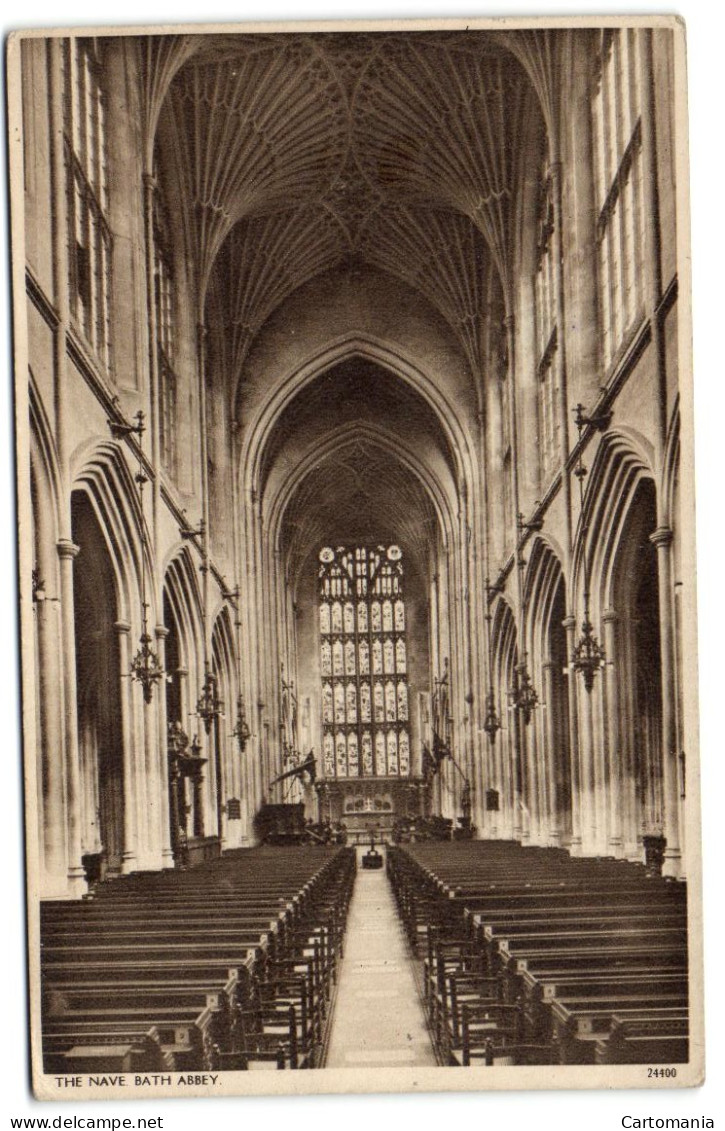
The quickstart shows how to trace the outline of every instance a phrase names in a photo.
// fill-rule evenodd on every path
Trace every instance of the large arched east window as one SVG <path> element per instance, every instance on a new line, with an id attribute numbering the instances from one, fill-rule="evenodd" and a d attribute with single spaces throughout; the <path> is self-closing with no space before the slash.
<path id="1" fill-rule="evenodd" d="M 406 624 L 402 551 L 395 545 L 325 547 L 319 552 L 320 650 L 322 685 L 323 764 L 326 777 L 404 777 L 410 773 L 409 699 L 407 673 Z"/>

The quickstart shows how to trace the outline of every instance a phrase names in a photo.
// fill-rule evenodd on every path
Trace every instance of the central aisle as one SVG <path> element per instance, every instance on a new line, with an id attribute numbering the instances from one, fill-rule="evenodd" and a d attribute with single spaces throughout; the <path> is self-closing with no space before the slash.
<path id="1" fill-rule="evenodd" d="M 361 855 L 358 851 L 358 870 L 349 911 L 344 960 L 341 965 L 326 1068 L 418 1066 L 435 1066 L 436 1062 L 415 983 L 412 963 L 385 870 L 365 871 L 360 866 Z"/>

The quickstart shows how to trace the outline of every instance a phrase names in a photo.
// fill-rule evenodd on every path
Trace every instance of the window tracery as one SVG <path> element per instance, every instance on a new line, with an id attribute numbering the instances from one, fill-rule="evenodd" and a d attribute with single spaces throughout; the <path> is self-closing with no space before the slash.
<path id="1" fill-rule="evenodd" d="M 323 547 L 319 555 L 319 610 L 322 689 L 323 754 L 326 777 L 408 776 L 410 769 L 409 701 L 402 551 L 396 546 Z"/>
<path id="2" fill-rule="evenodd" d="M 594 165 L 596 204 L 598 212 L 597 243 L 602 341 L 605 364 L 610 364 L 641 312 L 643 297 L 644 260 L 643 169 L 641 127 L 642 88 L 639 55 L 639 32 L 635 29 L 608 29 L 602 32 L 599 75 L 593 98 Z"/>
<path id="3" fill-rule="evenodd" d="M 166 210 L 157 191 L 154 201 L 154 274 L 156 314 L 156 342 L 158 359 L 159 389 L 160 454 L 163 465 L 172 476 L 177 473 L 177 378 L 175 368 L 175 350 L 177 334 L 174 301 L 174 278 L 172 264 L 171 245 Z"/>
<path id="4" fill-rule="evenodd" d="M 64 42 L 62 57 L 65 104 L 65 149 L 69 255 L 68 259 L 70 304 L 72 314 L 97 357 L 106 367 L 110 367 L 110 326 L 111 232 L 109 223 L 108 174 L 106 127 L 106 102 L 101 83 L 101 68 L 96 41 L 91 38 L 74 38 Z"/>
<path id="5" fill-rule="evenodd" d="M 545 172 L 541 176 L 538 209 L 537 262 L 535 281 L 535 297 L 537 356 L 539 383 L 539 409 L 540 449 L 542 472 L 552 472 L 561 456 L 561 434 L 559 408 L 559 374 L 556 358 L 558 333 L 557 320 L 557 280 L 553 245 L 554 225 L 553 189 L 551 175 Z"/>

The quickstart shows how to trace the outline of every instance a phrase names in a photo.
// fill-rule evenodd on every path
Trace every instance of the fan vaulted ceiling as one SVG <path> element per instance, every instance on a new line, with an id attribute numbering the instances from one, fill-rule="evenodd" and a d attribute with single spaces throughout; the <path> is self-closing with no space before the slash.
<path id="1" fill-rule="evenodd" d="M 449 322 L 474 375 L 480 372 L 481 319 L 493 280 L 504 293 L 510 284 L 516 195 L 523 147 L 539 126 L 552 48 L 546 33 L 527 33 L 514 55 L 505 33 L 446 33 L 187 36 L 146 40 L 147 127 L 152 133 L 160 122 L 174 159 L 184 225 L 201 295 L 208 296 L 205 319 L 225 330 L 229 378 L 237 379 L 252 341 L 271 313 L 301 284 L 341 264 L 369 265 L 401 279 L 418 290 Z"/>

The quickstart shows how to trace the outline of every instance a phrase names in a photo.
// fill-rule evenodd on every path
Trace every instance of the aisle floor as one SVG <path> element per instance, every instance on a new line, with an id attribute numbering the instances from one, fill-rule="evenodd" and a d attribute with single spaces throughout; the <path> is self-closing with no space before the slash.
<path id="1" fill-rule="evenodd" d="M 341 965 L 326 1066 L 330 1068 L 358 1067 L 435 1066 L 435 1059 L 414 977 L 413 964 L 385 870 L 367 871 L 360 866 L 362 851 L 358 849 L 358 870 L 349 911 L 344 958 Z"/>

